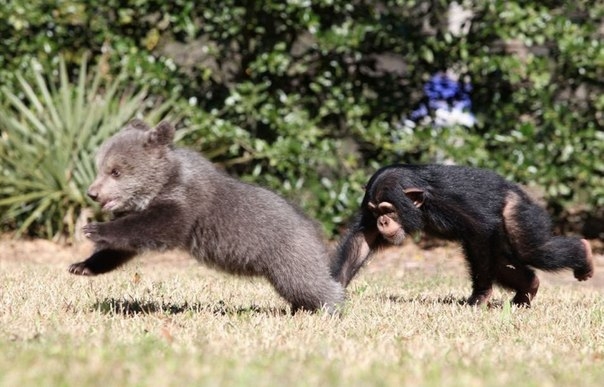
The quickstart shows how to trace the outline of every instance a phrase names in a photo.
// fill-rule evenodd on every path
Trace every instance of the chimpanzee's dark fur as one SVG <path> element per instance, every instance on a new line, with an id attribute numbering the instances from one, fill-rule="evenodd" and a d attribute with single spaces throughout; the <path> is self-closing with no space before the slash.
<path id="1" fill-rule="evenodd" d="M 346 287 L 374 250 L 388 243 L 376 224 L 376 219 L 400 225 L 402 234 L 423 230 L 429 234 L 446 239 L 460 241 L 468 263 L 474 291 L 468 301 L 471 305 L 486 303 L 491 295 L 493 282 L 517 292 L 512 303 L 528 306 L 538 290 L 539 282 L 533 268 L 552 271 L 568 268 L 573 270 L 576 278 L 581 281 L 591 277 L 594 271 L 590 245 L 586 240 L 573 237 L 553 236 L 551 221 L 546 211 L 535 203 L 519 186 L 490 171 L 470 167 L 435 165 L 391 165 L 378 170 L 369 180 L 358 218 L 341 244 L 337 256 L 332 265 L 332 274 Z M 392 204 L 383 211 L 375 207 L 381 203 Z M 400 243 L 402 238 L 392 243 Z"/>
<path id="2" fill-rule="evenodd" d="M 88 190 L 89 196 L 100 203 L 105 210 L 114 214 L 115 218 L 109 222 L 88 224 L 84 228 L 85 235 L 95 242 L 95 251 L 87 260 L 70 265 L 69 272 L 81 275 L 94 275 L 111 271 L 144 250 L 184 249 L 201 262 L 233 274 L 264 276 L 295 309 L 315 310 L 323 307 L 333 312 L 344 299 L 344 288 L 330 276 L 328 252 L 315 225 L 285 200 L 271 191 L 236 180 L 217 170 L 211 163 L 195 152 L 172 147 L 174 128 L 164 121 L 152 129 L 140 120 L 133 120 L 128 126 L 104 143 L 97 154 L 98 176 Z"/>

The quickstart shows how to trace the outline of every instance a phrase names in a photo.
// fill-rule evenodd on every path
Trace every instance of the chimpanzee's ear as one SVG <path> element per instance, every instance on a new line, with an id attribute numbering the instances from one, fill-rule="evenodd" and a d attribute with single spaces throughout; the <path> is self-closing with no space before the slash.
<path id="1" fill-rule="evenodd" d="M 404 192 L 407 197 L 412 201 L 415 206 L 419 208 L 423 204 L 425 199 L 424 190 L 423 190 L 419 188 L 406 188 L 408 189 L 404 189 Z"/>
<path id="2" fill-rule="evenodd" d="M 139 130 L 146 131 L 150 129 L 150 126 L 140 119 L 135 118 L 131 120 L 130 120 L 126 126 L 125 125 L 124 130 L 133 129 Z"/>
<path id="3" fill-rule="evenodd" d="M 154 128 L 149 131 L 147 135 L 147 144 L 152 145 L 156 145 L 160 146 L 167 145 L 171 144 L 174 138 L 175 130 L 173 126 L 167 121 L 162 121 Z"/>

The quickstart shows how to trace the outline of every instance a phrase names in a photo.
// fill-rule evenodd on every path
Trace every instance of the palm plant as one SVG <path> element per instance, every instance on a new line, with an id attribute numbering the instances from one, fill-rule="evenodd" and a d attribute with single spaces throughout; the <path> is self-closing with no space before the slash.
<path id="1" fill-rule="evenodd" d="M 50 238 L 74 237 L 78 217 L 88 212 L 89 204 L 84 193 L 94 177 L 94 153 L 101 142 L 125 124 L 132 117 L 149 113 L 145 119 L 152 122 L 156 121 L 171 108 L 171 102 L 155 103 L 144 88 L 134 88 L 126 86 L 127 75 L 123 72 L 111 79 L 100 65 L 88 75 L 88 61 L 83 58 L 76 82 L 70 82 L 64 59 L 59 58 L 58 80 L 52 80 L 52 75 L 57 73 L 56 69 L 44 69 L 37 61 L 33 61 L 28 74 L 16 74 L 20 90 L 14 91 L 4 87 L 0 88 L 0 94 L 4 103 L 0 108 L 0 221 L 3 225 L 15 230 L 17 235 L 25 234 Z"/>

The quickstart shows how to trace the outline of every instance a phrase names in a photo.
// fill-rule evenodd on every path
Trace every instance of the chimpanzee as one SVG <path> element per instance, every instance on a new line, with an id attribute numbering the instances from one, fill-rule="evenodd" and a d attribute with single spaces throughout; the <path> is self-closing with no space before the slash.
<path id="1" fill-rule="evenodd" d="M 587 240 L 574 237 L 554 236 L 550 219 L 547 212 L 533 201 L 519 186 L 490 171 L 471 167 L 444 165 L 401 165 L 381 167 L 369 180 L 357 219 L 339 247 L 337 255 L 332 264 L 332 275 L 346 287 L 373 251 L 388 243 L 400 245 L 407 234 L 422 230 L 431 235 L 450 240 L 460 241 L 469 266 L 473 289 L 467 304 L 478 305 L 486 303 L 491 297 L 493 282 L 516 292 L 512 303 L 529 307 L 539 288 L 539 281 L 533 268 L 549 271 L 572 269 L 577 280 L 582 281 L 592 277 L 594 270 L 591 248 Z"/>

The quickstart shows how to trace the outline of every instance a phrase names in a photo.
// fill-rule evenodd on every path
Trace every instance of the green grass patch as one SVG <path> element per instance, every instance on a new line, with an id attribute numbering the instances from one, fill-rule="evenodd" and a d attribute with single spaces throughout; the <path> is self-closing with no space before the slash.
<path id="1" fill-rule="evenodd" d="M 322 385 L 363 386 L 418 385 L 427 386 L 509 386 L 602 385 L 604 381 L 604 302 L 599 291 L 583 286 L 543 284 L 532 309 L 519 309 L 506 303 L 511 294 L 496 291 L 494 308 L 473 308 L 462 304 L 469 291 L 469 281 L 464 276 L 444 271 L 429 273 L 417 268 L 403 273 L 369 270 L 361 274 L 349 288 L 349 298 L 341 317 L 306 313 L 290 314 L 289 307 L 263 280 L 237 278 L 212 271 L 193 263 L 147 265 L 144 257 L 114 273 L 94 278 L 73 277 L 66 272 L 66 263 L 29 263 L 17 261 L 0 261 L 0 385 L 76 385 L 81 386 L 110 385 L 171 386 L 194 385 L 315 386 Z"/>

